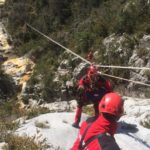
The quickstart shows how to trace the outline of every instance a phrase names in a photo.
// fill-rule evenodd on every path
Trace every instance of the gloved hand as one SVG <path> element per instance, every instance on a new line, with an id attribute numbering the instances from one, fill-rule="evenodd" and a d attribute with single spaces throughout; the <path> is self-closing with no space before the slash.
<path id="1" fill-rule="evenodd" d="M 78 90 L 78 95 L 80 95 L 84 93 L 85 89 L 85 87 L 83 86 L 79 86 L 77 92 Z"/>

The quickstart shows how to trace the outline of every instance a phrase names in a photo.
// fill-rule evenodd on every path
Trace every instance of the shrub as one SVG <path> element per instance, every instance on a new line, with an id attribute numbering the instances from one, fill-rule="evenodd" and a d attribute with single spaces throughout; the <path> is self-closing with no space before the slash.
<path id="1" fill-rule="evenodd" d="M 94 116 L 94 110 L 92 105 L 88 105 L 83 107 L 83 112 L 91 116 Z"/>
<path id="2" fill-rule="evenodd" d="M 47 149 L 48 147 L 48 146 L 45 141 L 44 139 L 42 142 L 38 142 L 38 144 L 35 140 L 35 137 L 31 137 L 23 136 L 23 137 L 16 135 L 10 134 L 6 139 L 6 141 L 4 141 L 8 144 L 4 146 L 3 149 L 4 150 L 36 150 Z"/>
<path id="3" fill-rule="evenodd" d="M 88 52 L 91 45 L 92 45 L 93 42 L 93 38 L 92 40 L 91 35 L 89 31 L 81 31 L 83 32 L 79 32 L 77 35 L 76 33 L 76 39 L 78 47 L 77 49 L 78 49 L 81 51 L 79 52 L 83 54 Z"/>
<path id="4" fill-rule="evenodd" d="M 150 98 L 150 89 L 148 88 L 144 90 L 145 96 L 148 98 Z"/>
<path id="5" fill-rule="evenodd" d="M 140 58 L 141 57 L 148 55 L 149 52 L 148 51 L 146 48 L 138 48 L 137 50 L 137 54 Z"/>
<path id="6" fill-rule="evenodd" d="M 141 118 L 140 124 L 146 128 L 150 129 L 150 116 L 148 112 L 142 120 Z"/>
<path id="7" fill-rule="evenodd" d="M 26 112 L 27 118 L 28 119 L 30 119 L 37 116 L 41 114 L 44 114 L 50 112 L 50 110 L 48 108 L 44 107 L 34 107 L 36 108 L 32 108 Z"/>
<path id="8" fill-rule="evenodd" d="M 5 72 L 0 69 L 0 97 L 4 97 L 2 96 L 6 97 L 10 97 L 14 96 L 17 88 L 16 87 L 14 82 L 10 76 L 4 73 Z"/>
<path id="9" fill-rule="evenodd" d="M 144 75 L 150 79 L 150 70 L 146 70 L 144 74 Z"/>
<path id="10" fill-rule="evenodd" d="M 7 119 L 7 117 L 10 118 L 14 119 L 22 115 L 19 113 L 19 107 L 16 106 L 16 99 L 11 99 L 13 100 L 9 100 L 9 101 L 4 103 L 4 104 L 0 106 L 0 118 L 6 119 L 5 118 Z"/>

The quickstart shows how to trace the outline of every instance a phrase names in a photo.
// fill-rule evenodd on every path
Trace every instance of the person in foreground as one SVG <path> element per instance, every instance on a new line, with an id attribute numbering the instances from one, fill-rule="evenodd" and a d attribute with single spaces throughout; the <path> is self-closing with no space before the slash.
<path id="1" fill-rule="evenodd" d="M 74 127 L 79 128 L 79 125 L 81 117 L 82 111 L 82 107 L 89 104 L 93 104 L 94 112 L 95 110 L 95 116 L 98 116 L 98 105 L 102 97 L 107 93 L 112 91 L 112 86 L 109 80 L 107 80 L 100 75 L 97 70 L 94 66 L 90 66 L 89 71 L 88 69 L 88 74 L 84 75 L 79 81 L 78 83 L 77 96 L 77 107 L 75 115 L 74 123 L 71 125 Z"/>
<path id="2" fill-rule="evenodd" d="M 78 136 L 71 149 L 72 150 L 121 150 L 115 141 L 114 137 L 113 137 L 116 131 L 117 127 L 117 123 L 118 119 L 122 116 L 123 112 L 123 102 L 121 96 L 119 95 L 115 92 L 105 94 L 99 104 L 99 110 L 100 114 L 98 118 L 97 119 L 93 121 L 93 118 L 90 118 L 83 122 L 79 131 Z"/>

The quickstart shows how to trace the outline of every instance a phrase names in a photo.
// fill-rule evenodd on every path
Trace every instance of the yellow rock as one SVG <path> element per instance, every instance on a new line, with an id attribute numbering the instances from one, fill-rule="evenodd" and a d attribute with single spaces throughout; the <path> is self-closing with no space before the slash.
<path id="1" fill-rule="evenodd" d="M 4 69 L 5 67 L 5 72 L 10 75 L 14 77 L 15 77 L 19 78 L 18 82 L 21 86 L 24 82 L 27 82 L 29 80 L 32 73 L 32 71 L 35 65 L 30 59 L 22 57 L 18 58 L 10 59 L 6 61 L 3 64 Z"/>

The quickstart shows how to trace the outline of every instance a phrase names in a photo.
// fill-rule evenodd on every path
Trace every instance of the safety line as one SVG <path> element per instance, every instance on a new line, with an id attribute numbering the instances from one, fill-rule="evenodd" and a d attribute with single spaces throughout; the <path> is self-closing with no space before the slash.
<path id="1" fill-rule="evenodd" d="M 40 34 L 41 35 L 43 36 L 57 45 L 69 52 L 79 58 L 84 61 L 88 64 L 93 65 L 91 62 L 85 59 L 72 51 L 64 46 L 60 44 L 51 38 L 41 32 L 32 26 L 27 23 L 28 28 L 29 27 Z M 118 77 L 111 75 L 100 72 L 99 73 L 101 74 L 105 76 L 106 76 L 118 79 L 131 82 L 142 85 L 149 86 L 150 88 L 150 85 L 148 84 L 147 84 L 137 81 L 130 80 L 123 78 Z M 98 66 L 103 66 L 104 68 L 104 65 L 100 65 Z"/>
<path id="2" fill-rule="evenodd" d="M 59 43 L 55 41 L 51 38 L 47 36 L 32 26 L 27 23 L 27 27 L 28 26 L 40 34 L 48 39 L 61 47 L 67 51 L 78 57 L 87 63 L 91 65 L 93 64 L 89 61 L 78 55 L 69 49 Z M 150 70 L 150 68 L 146 67 L 134 67 L 130 66 L 130 67 L 123 66 L 119 66 L 105 65 L 95 65 L 103 68 L 113 68 L 128 69 L 137 69 L 141 70 L 139 69 L 144 70 Z"/>
<path id="3" fill-rule="evenodd" d="M 119 77 L 107 74 L 101 72 L 97 72 L 99 73 L 105 76 L 106 76 L 118 79 L 131 82 L 134 83 L 147 86 L 150 87 L 150 84 L 148 84 L 137 81 L 132 80 Z"/>
<path id="4" fill-rule="evenodd" d="M 134 67 L 130 66 L 130 67 L 123 66 L 119 66 L 105 65 L 98 65 L 99 67 L 104 68 L 112 68 L 125 69 L 134 69 L 138 70 L 136 69 L 143 70 L 150 70 L 150 68 L 146 67 Z"/>
<path id="5" fill-rule="evenodd" d="M 78 57 L 82 60 L 91 65 L 93 64 L 89 61 L 78 55 L 69 49 L 55 41 L 51 38 L 47 36 L 38 30 L 27 23 L 27 27 L 28 26 L 32 29 L 37 32 L 51 41 L 57 45 L 58 45 L 67 51 Z"/>

